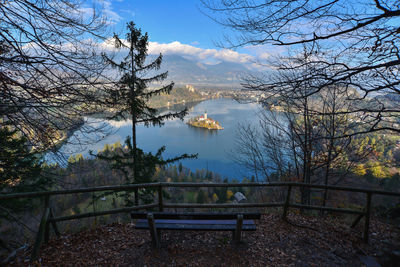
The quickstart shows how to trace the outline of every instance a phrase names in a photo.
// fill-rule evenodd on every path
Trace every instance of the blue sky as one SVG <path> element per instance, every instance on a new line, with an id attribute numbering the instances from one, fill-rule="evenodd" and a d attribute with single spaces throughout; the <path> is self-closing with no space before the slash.
<path id="1" fill-rule="evenodd" d="M 218 25 L 199 11 L 199 1 L 194 0 L 125 0 L 120 2 L 115 1 L 113 4 L 123 19 L 122 24 L 131 20 L 135 21 L 143 30 L 148 32 L 152 41 L 164 43 L 178 41 L 187 44 L 195 44 L 199 47 L 206 48 L 214 48 L 213 39 L 219 36 L 223 28 Z"/>
<path id="2" fill-rule="evenodd" d="M 103 0 L 101 1 L 97 0 L 97 5 L 102 5 L 105 10 L 108 17 L 116 24 L 112 26 L 117 33 L 122 31 L 127 22 L 133 20 L 144 31 L 149 33 L 150 41 L 161 43 L 169 43 L 175 41 L 187 44 L 194 44 L 199 47 L 204 48 L 215 48 L 213 41 L 219 39 L 223 28 L 201 13 L 199 9 L 200 1 L 196 0 Z"/>
<path id="3" fill-rule="evenodd" d="M 161 52 L 165 55 L 175 54 L 179 55 L 209 64 L 214 64 L 223 61 L 245 64 L 247 68 L 257 67 L 254 63 L 256 57 L 263 59 L 267 58 L 269 54 L 265 48 L 255 47 L 240 48 L 236 51 L 221 48 L 215 45 L 216 42 L 223 40 L 223 35 L 229 33 L 228 29 L 224 28 L 205 15 L 200 12 L 200 0 L 88 0 L 84 5 L 85 9 L 90 12 L 93 2 L 98 8 L 102 7 L 103 13 L 107 16 L 110 21 L 111 32 L 115 32 L 122 37 L 125 30 L 126 23 L 133 20 L 144 32 L 148 32 L 150 39 L 149 50 L 149 54 L 157 54 Z"/>

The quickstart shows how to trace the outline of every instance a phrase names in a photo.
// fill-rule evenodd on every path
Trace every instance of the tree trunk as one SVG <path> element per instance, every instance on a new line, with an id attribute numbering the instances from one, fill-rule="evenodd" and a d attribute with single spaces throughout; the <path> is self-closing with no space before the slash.
<path id="1" fill-rule="evenodd" d="M 132 112 L 132 139 L 133 157 L 133 183 L 136 183 L 136 180 L 138 176 L 137 163 L 137 152 L 136 133 L 136 117 Z M 138 188 L 135 188 L 134 191 L 135 202 L 135 206 L 138 206 L 139 204 L 139 192 Z M 134 110 L 130 111 L 133 112 L 133 111 Z"/>
<path id="2" fill-rule="evenodd" d="M 336 90 L 334 90 L 333 93 L 332 109 L 331 111 L 332 115 L 329 116 L 329 137 L 328 155 L 326 167 L 325 178 L 325 185 L 328 185 L 329 180 L 330 170 L 332 163 L 332 152 L 334 148 L 334 142 L 336 126 Z M 323 202 L 322 204 L 325 208 L 327 199 L 328 193 L 328 189 L 325 189 L 324 191 Z M 323 211 L 321 209 L 321 215 L 323 215 Z"/>
<path id="3" fill-rule="evenodd" d="M 327 165 L 326 164 L 325 179 L 324 184 L 327 185 L 328 185 L 329 178 L 330 172 L 331 162 L 332 150 L 332 146 L 330 146 L 330 148 L 328 152 Z M 324 190 L 323 201 L 322 206 L 325 207 L 326 205 L 327 197 L 328 193 L 328 189 L 326 189 Z M 321 215 L 325 214 L 323 213 L 325 212 L 321 210 Z M 333 142 L 331 139 L 331 143 Z"/>
<path id="4" fill-rule="evenodd" d="M 305 100 L 303 107 L 304 108 L 303 112 L 303 118 L 304 122 L 303 123 L 304 129 L 303 160 L 303 182 L 309 184 L 311 183 L 311 157 L 312 159 L 311 153 L 312 149 L 311 138 L 311 127 L 309 117 L 308 102 L 306 97 Z M 310 188 L 303 188 L 302 193 L 302 204 L 309 205 L 310 203 Z"/>
<path id="5" fill-rule="evenodd" d="M 138 182 L 136 180 L 138 176 L 137 163 L 137 149 L 136 136 L 136 132 L 137 114 L 135 114 L 133 103 L 131 103 L 131 110 L 130 110 L 132 121 L 132 137 L 133 159 L 133 177 L 132 182 L 134 183 Z M 133 83 L 132 82 L 133 86 L 130 89 L 131 97 L 132 101 L 136 98 L 136 94 L 135 87 L 136 77 L 134 61 L 133 45 L 132 43 L 130 47 L 131 51 L 131 72 Z M 139 191 L 137 187 L 134 191 L 135 202 L 135 206 L 139 206 Z"/>

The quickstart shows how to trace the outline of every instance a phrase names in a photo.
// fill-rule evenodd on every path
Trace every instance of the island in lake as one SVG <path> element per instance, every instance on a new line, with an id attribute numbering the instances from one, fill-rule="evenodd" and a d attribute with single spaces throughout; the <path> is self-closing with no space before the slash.
<path id="1" fill-rule="evenodd" d="M 219 122 L 207 117 L 207 113 L 205 112 L 203 115 L 190 119 L 187 123 L 192 126 L 197 127 L 210 129 L 214 130 L 220 130 L 224 129 L 219 123 Z"/>

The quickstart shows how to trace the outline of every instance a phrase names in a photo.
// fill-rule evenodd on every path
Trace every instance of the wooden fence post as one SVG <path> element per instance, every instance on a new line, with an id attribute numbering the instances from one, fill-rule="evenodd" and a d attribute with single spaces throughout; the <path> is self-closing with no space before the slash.
<path id="1" fill-rule="evenodd" d="M 290 185 L 289 184 L 284 206 L 283 214 L 282 218 L 285 220 L 286 220 L 288 208 L 289 208 L 290 198 L 291 194 L 291 190 L 292 186 Z"/>
<path id="2" fill-rule="evenodd" d="M 152 239 L 152 243 L 154 247 L 159 248 L 160 248 L 160 242 L 158 236 L 157 230 L 155 224 L 154 216 L 152 213 L 148 213 L 147 216 L 148 223 L 150 232 Z"/>
<path id="3" fill-rule="evenodd" d="M 55 221 L 50 220 L 50 222 L 52 225 L 54 231 L 57 237 L 60 237 L 60 233 L 58 229 L 57 224 Z M 50 207 L 50 212 L 49 217 L 50 219 L 55 217 L 51 208 Z"/>
<path id="4" fill-rule="evenodd" d="M 48 239 L 48 235 L 47 237 L 44 235 L 48 234 L 48 221 L 50 212 L 49 203 L 49 195 L 45 195 L 45 207 L 43 215 L 41 219 L 41 220 L 38 231 L 36 235 L 35 243 L 34 244 L 31 255 L 30 260 L 31 263 L 35 261 L 37 259 L 41 243 L 42 243 L 43 239 L 43 238 Z"/>
<path id="5" fill-rule="evenodd" d="M 236 228 L 235 232 L 234 241 L 235 245 L 238 246 L 240 244 L 241 234 L 243 222 L 243 214 L 239 214 L 237 215 Z"/>
<path id="6" fill-rule="evenodd" d="M 369 235 L 369 228 L 370 220 L 371 206 L 372 194 L 373 193 L 369 192 L 367 194 L 367 201 L 365 211 L 365 223 L 364 230 L 363 241 L 366 243 L 368 243 Z"/>
<path id="7" fill-rule="evenodd" d="M 48 195 L 46 195 L 45 200 L 45 213 L 47 209 L 49 209 L 45 224 L 44 240 L 47 244 L 49 240 L 49 235 L 50 225 L 48 220 L 50 215 L 50 196 Z"/>
<path id="8" fill-rule="evenodd" d="M 162 192 L 163 194 L 162 189 L 162 185 L 161 182 L 158 188 L 158 197 L 159 211 L 162 212 L 163 212 L 163 197 Z"/>

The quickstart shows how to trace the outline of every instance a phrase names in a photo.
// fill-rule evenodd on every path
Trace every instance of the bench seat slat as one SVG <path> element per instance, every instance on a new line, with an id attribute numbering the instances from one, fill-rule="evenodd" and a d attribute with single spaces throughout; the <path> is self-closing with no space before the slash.
<path id="1" fill-rule="evenodd" d="M 161 212 L 152 212 L 155 219 L 169 219 L 192 220 L 211 220 L 215 219 L 220 220 L 236 220 L 238 212 L 234 213 L 183 213 Z M 260 219 L 261 216 L 260 213 L 244 212 L 243 215 L 243 219 Z M 147 219 L 147 212 L 131 212 L 131 219 Z"/>
<path id="2" fill-rule="evenodd" d="M 158 223 L 167 224 L 169 223 L 174 224 L 178 223 L 185 224 L 229 224 L 236 225 L 237 221 L 235 220 L 178 220 L 160 219 L 156 219 L 155 221 L 156 225 Z M 256 223 L 252 220 L 243 220 L 243 225 L 253 225 Z M 137 221 L 137 224 L 146 222 L 147 224 L 147 220 L 141 219 Z"/>
<path id="3" fill-rule="evenodd" d="M 236 222 L 234 223 L 224 224 L 220 221 L 216 221 L 212 223 L 184 223 L 180 220 L 176 223 L 172 223 L 160 222 L 156 219 L 155 225 L 157 229 L 162 230 L 197 230 L 195 231 L 207 230 L 230 231 L 234 231 L 236 228 Z M 256 226 L 253 221 L 252 225 L 249 221 L 248 223 L 242 225 L 242 231 L 256 231 Z M 141 220 L 136 223 L 135 229 L 148 229 L 149 227 L 148 222 L 144 220 Z"/>

